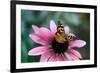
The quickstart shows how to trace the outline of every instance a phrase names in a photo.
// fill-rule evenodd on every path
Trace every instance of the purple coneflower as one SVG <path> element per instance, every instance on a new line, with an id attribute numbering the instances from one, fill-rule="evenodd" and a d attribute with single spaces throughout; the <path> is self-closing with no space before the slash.
<path id="1" fill-rule="evenodd" d="M 71 48 L 75 47 L 78 48 L 85 46 L 83 45 L 86 45 L 86 42 L 82 40 L 71 40 L 65 43 L 58 43 L 55 39 L 55 34 L 57 31 L 57 27 L 54 21 L 52 19 L 50 22 L 50 30 L 44 27 L 38 27 L 34 25 L 32 25 L 32 27 L 34 31 L 34 33 L 32 33 L 29 35 L 32 40 L 37 43 L 41 45 L 41 46 L 33 48 L 28 52 L 28 55 L 33 56 L 41 55 L 40 62 L 48 62 L 61 61 L 65 61 L 76 60 L 80 60 L 82 58 L 81 54 L 77 51 Z M 68 31 L 70 30 L 68 26 L 65 26 L 64 28 L 65 34 L 74 36 L 76 36 Z"/>

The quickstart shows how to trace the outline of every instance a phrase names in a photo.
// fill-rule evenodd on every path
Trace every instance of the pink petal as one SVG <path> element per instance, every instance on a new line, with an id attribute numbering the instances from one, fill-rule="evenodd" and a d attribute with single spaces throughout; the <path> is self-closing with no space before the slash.
<path id="1" fill-rule="evenodd" d="M 42 39 L 45 38 L 46 41 L 48 42 L 51 41 L 53 39 L 53 37 L 50 31 L 47 28 L 41 27 L 41 28 L 37 27 L 38 26 L 32 25 L 32 27 L 34 31 L 37 35 L 39 35 Z M 44 37 L 45 36 L 45 37 Z"/>
<path id="2" fill-rule="evenodd" d="M 54 21 L 52 19 L 50 22 L 50 29 L 53 35 L 55 35 L 56 31 L 57 31 L 57 27 Z"/>
<path id="3" fill-rule="evenodd" d="M 70 30 L 68 26 L 65 26 L 64 29 L 66 34 L 68 34 Z"/>
<path id="4" fill-rule="evenodd" d="M 68 59 L 66 57 L 60 54 L 56 54 L 56 60 L 59 61 L 66 61 Z"/>
<path id="5" fill-rule="evenodd" d="M 70 54 L 73 60 L 80 60 L 78 57 L 71 53 Z"/>
<path id="6" fill-rule="evenodd" d="M 47 47 L 43 46 L 39 47 L 34 48 L 28 52 L 28 55 L 40 55 L 48 51 L 49 51 L 51 50 Z"/>
<path id="7" fill-rule="evenodd" d="M 56 57 L 55 54 L 52 54 L 49 59 L 48 62 L 55 62 L 56 61 Z"/>
<path id="8" fill-rule="evenodd" d="M 52 51 L 50 51 L 52 50 L 48 51 L 41 55 L 40 62 L 47 62 L 51 56 L 52 55 Z"/>
<path id="9" fill-rule="evenodd" d="M 39 36 L 40 35 L 35 34 L 31 34 L 29 35 L 32 40 L 37 43 L 43 45 L 47 45 L 48 43 L 48 41 L 47 41 Z"/>
<path id="10" fill-rule="evenodd" d="M 58 54 L 55 54 L 56 60 L 57 61 L 63 61 L 62 57 Z"/>
<path id="11" fill-rule="evenodd" d="M 40 30 L 38 29 L 40 28 L 34 25 L 32 25 L 32 27 L 35 33 L 39 33 Z"/>
<path id="12" fill-rule="evenodd" d="M 47 28 L 42 27 L 40 28 L 40 32 L 41 33 L 37 34 L 41 39 L 46 41 L 47 43 L 48 44 L 52 42 L 53 38 L 52 34 L 51 33 Z"/>
<path id="13" fill-rule="evenodd" d="M 76 56 L 80 58 L 82 58 L 81 54 L 77 51 L 72 49 L 68 49 L 67 52 Z"/>
<path id="14" fill-rule="evenodd" d="M 64 55 L 62 55 L 63 61 L 67 61 L 68 60 L 66 56 Z"/>
<path id="15" fill-rule="evenodd" d="M 51 34 L 51 32 L 49 31 L 50 30 L 44 27 L 41 27 L 40 30 L 44 35 L 46 33 Z M 50 35 L 50 36 L 51 36 L 52 35 Z"/>
<path id="16" fill-rule="evenodd" d="M 82 40 L 77 40 L 73 41 L 70 41 L 69 44 L 70 47 L 78 47 L 78 48 L 82 47 L 86 45 L 86 42 Z"/>
<path id="17" fill-rule="evenodd" d="M 41 26 L 40 31 L 41 36 L 45 38 L 50 41 L 51 39 L 52 41 L 53 37 L 50 31 L 49 30 L 49 29 L 42 27 Z"/>
<path id="18" fill-rule="evenodd" d="M 72 58 L 70 54 L 66 52 L 65 55 L 66 57 L 69 61 L 73 59 Z"/>

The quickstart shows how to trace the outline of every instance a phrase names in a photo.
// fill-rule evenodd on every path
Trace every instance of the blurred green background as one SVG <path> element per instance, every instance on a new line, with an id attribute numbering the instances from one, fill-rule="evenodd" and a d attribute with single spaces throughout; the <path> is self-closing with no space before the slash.
<path id="1" fill-rule="evenodd" d="M 78 49 L 76 48 L 74 48 L 74 49 L 79 51 L 81 54 L 83 58 L 83 60 L 89 59 L 90 57 L 90 14 L 88 13 L 83 13 L 67 12 L 63 12 L 47 11 L 42 11 L 26 10 L 21 10 L 21 61 L 22 63 L 35 62 L 39 62 L 40 56 L 28 56 L 28 54 L 29 50 L 38 46 L 40 45 L 32 41 L 30 37 L 29 38 L 29 34 L 33 32 L 32 27 L 32 25 L 42 26 L 47 28 L 49 29 L 50 20 L 54 20 L 56 24 L 57 24 L 60 19 L 61 22 L 64 26 L 67 25 L 70 27 L 72 33 L 73 32 L 77 37 L 77 39 L 81 39 L 86 41 L 87 42 L 86 46 L 83 47 Z"/>

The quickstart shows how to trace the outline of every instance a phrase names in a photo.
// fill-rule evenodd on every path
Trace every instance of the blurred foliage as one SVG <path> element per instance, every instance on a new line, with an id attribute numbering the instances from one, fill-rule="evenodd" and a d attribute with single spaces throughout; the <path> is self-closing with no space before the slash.
<path id="1" fill-rule="evenodd" d="M 40 56 L 28 56 L 28 52 L 29 50 L 38 46 L 40 45 L 32 41 L 30 37 L 29 36 L 30 33 L 35 32 L 32 29 L 32 25 L 36 25 L 40 27 L 42 26 L 47 28 L 49 29 L 50 20 L 54 20 L 56 24 L 57 24 L 60 19 L 61 23 L 65 26 L 68 25 L 70 28 L 72 33 L 76 34 L 77 38 L 78 39 L 85 40 L 87 42 L 86 46 L 82 47 L 84 48 L 78 49 L 74 48 L 74 49 L 79 51 L 82 55 L 83 56 L 83 60 L 91 58 L 90 57 L 90 14 L 88 13 L 83 13 L 67 12 L 62 12 L 46 11 L 42 11 L 26 10 L 21 10 L 21 61 L 22 63 L 33 62 L 38 62 L 40 58 Z"/>

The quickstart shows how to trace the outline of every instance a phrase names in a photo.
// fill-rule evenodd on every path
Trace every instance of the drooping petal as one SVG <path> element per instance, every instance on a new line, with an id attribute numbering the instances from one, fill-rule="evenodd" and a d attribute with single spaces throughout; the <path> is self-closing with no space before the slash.
<path id="1" fill-rule="evenodd" d="M 80 58 L 82 58 L 81 54 L 77 51 L 73 49 L 68 49 L 67 52 L 76 56 Z"/>
<path id="2" fill-rule="evenodd" d="M 48 51 L 41 55 L 40 62 L 47 62 L 49 58 L 50 58 L 52 54 L 52 50 L 51 50 L 49 51 Z"/>
<path id="3" fill-rule="evenodd" d="M 78 47 L 78 48 L 82 47 L 86 45 L 86 42 L 82 40 L 77 40 L 73 41 L 70 41 L 69 44 L 70 47 Z"/>
<path id="4" fill-rule="evenodd" d="M 48 43 L 48 41 L 47 41 L 39 36 L 40 35 L 35 34 L 31 34 L 29 35 L 32 40 L 37 43 L 43 45 L 47 45 Z"/>
<path id="5" fill-rule="evenodd" d="M 60 54 L 56 54 L 56 60 L 59 61 L 66 61 L 68 59 L 66 57 Z"/>
<path id="6" fill-rule="evenodd" d="M 54 21 L 52 19 L 50 22 L 50 29 L 53 35 L 56 33 L 57 29 L 57 27 Z"/>
<path id="7" fill-rule="evenodd" d="M 57 61 L 63 61 L 62 57 L 58 54 L 55 54 L 56 60 Z"/>
<path id="8" fill-rule="evenodd" d="M 35 33 L 39 33 L 40 30 L 38 29 L 40 28 L 34 25 L 32 25 L 32 27 Z"/>
<path id="9" fill-rule="evenodd" d="M 29 53 L 27 54 L 32 56 L 33 54 L 33 56 L 36 55 L 40 55 L 48 51 L 50 51 L 50 49 L 48 47 L 44 46 L 39 46 L 41 47 L 37 47 L 32 49 L 28 52 Z"/>
<path id="10" fill-rule="evenodd" d="M 52 54 L 50 58 L 49 57 L 48 62 L 53 62 L 57 61 L 56 58 L 55 54 Z"/>
<path id="11" fill-rule="evenodd" d="M 66 56 L 68 60 L 72 60 L 72 58 L 70 54 L 66 52 L 65 55 Z"/>
<path id="12" fill-rule="evenodd" d="M 71 53 L 69 53 L 71 56 L 73 60 L 80 60 L 79 57 L 78 57 L 75 55 Z"/>
<path id="13" fill-rule="evenodd" d="M 69 59 L 64 55 L 62 55 L 63 61 L 67 61 Z"/>
<path id="14" fill-rule="evenodd" d="M 67 26 L 65 26 L 64 29 L 66 34 L 68 34 L 70 30 L 71 29 Z"/>

